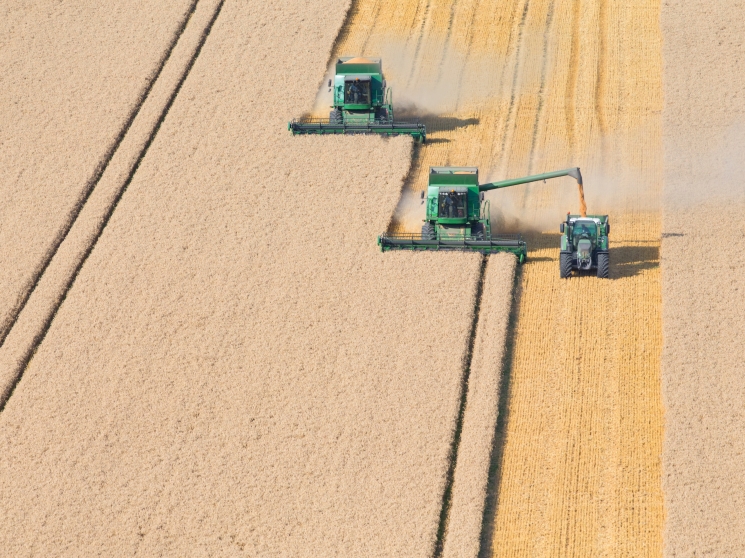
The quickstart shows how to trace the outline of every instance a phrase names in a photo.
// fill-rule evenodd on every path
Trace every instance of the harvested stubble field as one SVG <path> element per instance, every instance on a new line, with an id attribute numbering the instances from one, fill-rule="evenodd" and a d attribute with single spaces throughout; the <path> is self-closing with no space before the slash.
<path id="1" fill-rule="evenodd" d="M 742 468 L 745 451 L 745 345 L 742 340 L 745 329 L 745 178 L 745 47 L 742 38 L 745 33 L 742 1 L 726 1 L 715 4 L 699 1 L 664 4 L 661 20 L 665 37 L 664 52 L 665 106 L 664 114 L 665 180 L 662 252 L 664 347 L 662 355 L 662 373 L 666 420 L 663 460 L 666 518 L 665 529 L 665 557 L 745 556 L 745 475 Z M 710 83 L 701 82 L 705 75 L 718 76 Z"/>
<path id="2" fill-rule="evenodd" d="M 435 544 L 479 281 L 481 257 L 473 254 L 380 254 L 373 240 L 388 225 L 410 162 L 410 139 L 289 137 L 285 121 L 310 106 L 346 5 L 331 1 L 300 6 L 286 0 L 273 3 L 226 3 L 178 96 L 0 417 L 0 547 L 13 556 L 74 554 L 145 555 L 232 554 L 330 556 L 428 556 Z M 505 301 L 511 285 L 509 260 L 496 258 L 489 264 L 488 291 Z M 490 334 L 498 341 L 500 324 Z"/>
<path id="3" fill-rule="evenodd" d="M 0 266 L 3 284 L 0 290 L 0 345 L 49 259 L 64 236 L 80 204 L 96 181 L 172 44 L 177 38 L 193 5 L 194 0 L 181 0 L 161 4 L 155 11 L 143 0 L 126 0 L 110 5 L 94 1 L 68 2 L 33 2 L 12 0 L 0 6 L 0 123 L 0 240 Z"/>
<path id="4" fill-rule="evenodd" d="M 531 259 L 518 273 L 518 303 L 506 370 L 507 378 L 482 533 L 481 552 L 485 555 L 655 556 L 661 554 L 663 515 L 660 459 L 663 425 L 659 364 L 661 343 L 659 250 L 662 165 L 661 116 L 662 103 L 659 2 L 651 0 L 622 5 L 599 2 L 461 2 L 449 5 L 414 0 L 388 3 L 360 1 L 353 5 L 350 24 L 337 47 L 337 54 L 381 55 L 395 101 L 416 100 L 411 112 L 425 115 L 429 144 L 415 150 L 413 169 L 393 227 L 410 230 L 418 225 L 417 193 L 425 187 L 429 165 L 479 165 L 483 178 L 499 179 L 578 165 L 583 169 L 590 213 L 611 213 L 612 278 L 609 282 L 587 277 L 558 280 L 558 225 L 565 210 L 578 211 L 575 186 L 568 179 L 490 194 L 497 226 L 526 229 Z M 473 519 L 451 515 L 447 523 L 467 524 Z M 453 501 L 458 498 L 457 464 Z M 458 556 L 461 547 L 452 546 L 448 552 Z"/>

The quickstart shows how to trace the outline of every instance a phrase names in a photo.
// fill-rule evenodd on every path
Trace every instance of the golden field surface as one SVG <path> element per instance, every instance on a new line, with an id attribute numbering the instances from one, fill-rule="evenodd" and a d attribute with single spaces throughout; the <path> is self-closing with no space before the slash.
<path id="1" fill-rule="evenodd" d="M 553 2 L 377 2 L 356 2 L 336 49 L 336 55 L 382 56 L 387 79 L 394 91 L 394 104 L 415 101 L 407 112 L 421 115 L 428 126 L 428 144 L 415 150 L 414 163 L 393 227 L 417 232 L 418 192 L 425 187 L 429 165 L 479 165 L 482 179 L 495 180 L 575 166 L 582 168 L 590 213 L 610 213 L 612 273 L 610 282 L 584 276 L 561 281 L 558 272 L 559 223 L 567 210 L 578 212 L 576 188 L 568 178 L 489 194 L 496 228 L 536 231 L 527 235 L 530 259 L 518 272 L 515 332 L 505 373 L 509 375 L 505 407 L 495 449 L 496 470 L 489 484 L 491 504 L 483 521 L 481 553 L 497 556 L 564 555 L 660 556 L 663 514 L 660 457 L 663 428 L 659 365 L 661 341 L 659 251 L 662 166 L 661 117 L 662 102 L 659 3 Z"/>
<path id="2" fill-rule="evenodd" d="M 745 476 L 743 472 L 745 417 L 745 238 L 745 77 L 745 22 L 742 2 L 726 1 L 714 5 L 698 0 L 681 4 L 665 4 L 661 19 L 664 34 L 665 92 L 664 130 L 665 162 L 664 214 L 662 246 L 664 347 L 662 355 L 662 380 L 666 419 L 663 459 L 663 485 L 667 515 L 664 532 L 664 555 L 671 558 L 699 556 L 745 556 Z M 703 75 L 717 76 L 710 84 L 700 82 Z"/>
<path id="3" fill-rule="evenodd" d="M 108 201 L 111 211 L 78 264 L 54 267 L 71 272 L 70 283 L 60 282 L 59 302 L 49 326 L 27 338 L 34 351 L 0 416 L 0 548 L 11 555 L 94 555 L 429 556 L 435 546 L 472 325 L 482 258 L 475 254 L 381 254 L 374 238 L 389 225 L 411 160 L 410 139 L 291 137 L 285 122 L 310 107 L 346 6 L 342 1 L 299 5 L 283 2 L 217 5 L 219 13 L 172 105 L 143 144 L 132 175 Z M 491 262 L 490 292 L 508 301 L 514 261 L 498 257 Z M 77 220 L 67 239 L 84 239 L 93 216 Z M 273 72 L 281 51 L 285 72 Z"/>

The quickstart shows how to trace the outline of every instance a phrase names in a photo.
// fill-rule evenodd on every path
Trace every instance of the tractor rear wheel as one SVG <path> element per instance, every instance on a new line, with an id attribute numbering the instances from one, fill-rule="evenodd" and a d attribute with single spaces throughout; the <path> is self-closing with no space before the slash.
<path id="1" fill-rule="evenodd" d="M 570 275 L 572 270 L 572 266 L 573 254 L 570 252 L 560 252 L 560 278 L 566 278 Z"/>
<path id="2" fill-rule="evenodd" d="M 421 234 L 423 240 L 434 240 L 436 237 L 434 226 L 428 222 L 422 225 Z"/>
<path id="3" fill-rule="evenodd" d="M 605 252 L 603 253 L 599 253 L 597 257 L 597 278 L 609 278 L 609 253 Z"/>

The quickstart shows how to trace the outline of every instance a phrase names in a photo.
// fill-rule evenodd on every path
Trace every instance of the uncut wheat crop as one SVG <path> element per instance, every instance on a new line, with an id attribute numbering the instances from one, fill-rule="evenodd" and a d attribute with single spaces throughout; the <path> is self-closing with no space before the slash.
<path id="1" fill-rule="evenodd" d="M 745 450 L 745 372 L 742 333 L 745 329 L 745 228 L 741 222 L 745 204 L 743 177 L 745 154 L 745 85 L 742 79 L 745 50 L 741 39 L 745 30 L 740 2 L 719 2 L 715 8 L 707 2 L 663 5 L 661 23 L 666 39 L 664 47 L 666 103 L 663 123 L 666 161 L 662 255 L 664 343 L 662 369 L 666 429 L 663 454 L 665 507 L 664 555 L 669 557 L 688 556 L 745 556 L 745 480 L 741 458 Z M 715 87 L 701 87 L 698 77 L 704 74 L 720 76 Z"/>
<path id="2" fill-rule="evenodd" d="M 184 21 L 193 2 L 186 0 L 165 3 L 155 8 L 139 0 L 126 0 L 112 4 L 87 1 L 74 3 L 13 1 L 4 3 L 0 25 L 2 39 L 0 105 L 0 193 L 0 268 L 3 274 L 3 287 L 0 291 L 0 344 L 49 257 L 63 236 L 73 213 L 93 182 L 132 114 Z"/>
<path id="3" fill-rule="evenodd" d="M 435 543 L 480 265 L 478 254 L 382 254 L 375 237 L 387 228 L 410 164 L 411 139 L 291 137 L 285 122 L 310 107 L 347 5 L 331 2 L 298 5 L 286 0 L 275 3 L 226 3 L 167 118 L 0 417 L 1 543 L 9 553 L 144 554 L 239 553 L 267 556 L 429 556 Z"/>

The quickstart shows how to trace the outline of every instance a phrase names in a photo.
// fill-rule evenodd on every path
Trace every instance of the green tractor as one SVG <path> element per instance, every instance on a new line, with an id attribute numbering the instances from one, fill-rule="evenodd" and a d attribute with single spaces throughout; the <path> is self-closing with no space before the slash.
<path id="1" fill-rule="evenodd" d="M 310 118 L 293 119 L 288 125 L 288 129 L 294 134 L 377 134 L 389 136 L 410 135 L 417 141 L 424 143 L 426 139 L 425 125 L 418 123 L 395 122 L 393 117 L 392 96 L 391 89 L 387 87 L 382 71 L 381 58 L 372 59 L 357 57 L 343 57 L 336 60 L 335 77 L 328 82 L 329 91 L 333 93 L 333 106 L 328 119 Z"/>
<path id="2" fill-rule="evenodd" d="M 397 233 L 380 235 L 377 242 L 382 251 L 395 250 L 449 250 L 476 251 L 484 253 L 503 252 L 513 252 L 521 263 L 527 258 L 527 246 L 520 235 L 500 235 L 492 236 L 490 218 L 490 202 L 484 199 L 484 192 L 502 188 L 565 176 L 570 176 L 582 183 L 580 168 L 575 168 L 480 185 L 478 179 L 478 169 L 474 167 L 431 167 L 428 182 L 426 213 L 421 233 Z"/>
<path id="3" fill-rule="evenodd" d="M 567 214 L 566 221 L 560 224 L 560 232 L 562 233 L 560 259 L 560 278 L 568 278 L 573 270 L 584 271 L 596 270 L 597 278 L 609 278 L 609 253 L 608 236 L 610 228 L 608 215 L 590 215 L 586 216 Z"/>

